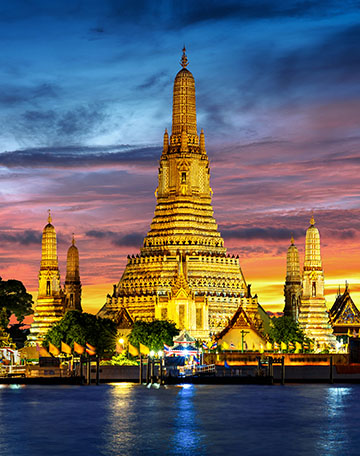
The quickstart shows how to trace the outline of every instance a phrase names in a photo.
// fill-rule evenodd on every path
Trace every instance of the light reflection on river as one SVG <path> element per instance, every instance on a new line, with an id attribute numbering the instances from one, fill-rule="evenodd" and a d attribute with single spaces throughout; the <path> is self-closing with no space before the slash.
<path id="1" fill-rule="evenodd" d="M 0 389 L 0 455 L 52 456 L 99 455 L 113 456 L 138 455 L 252 455 L 281 456 L 285 455 L 350 456 L 359 454 L 360 438 L 358 427 L 360 420 L 360 385 L 335 386 L 321 385 L 254 386 L 237 385 L 227 386 L 176 386 L 158 389 L 129 384 L 114 384 L 88 387 L 72 386 L 29 386 L 17 388 L 7 386 Z"/>

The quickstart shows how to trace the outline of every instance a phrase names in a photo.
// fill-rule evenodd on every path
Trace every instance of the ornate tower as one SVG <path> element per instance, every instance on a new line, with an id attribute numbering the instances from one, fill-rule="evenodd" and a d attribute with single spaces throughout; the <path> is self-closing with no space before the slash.
<path id="1" fill-rule="evenodd" d="M 299 314 L 298 321 L 307 336 L 314 339 L 319 344 L 333 344 L 336 340 L 332 333 L 332 329 L 329 323 L 329 316 L 327 311 L 324 293 L 324 275 L 322 267 L 320 248 L 320 237 L 318 229 L 314 226 L 315 224 L 313 216 L 310 221 L 310 226 L 306 232 L 305 257 L 303 272 L 303 289 Z"/>
<path id="2" fill-rule="evenodd" d="M 175 77 L 173 92 L 172 129 L 170 138 L 165 129 L 163 148 L 159 166 L 158 185 L 155 194 L 157 199 L 154 217 L 139 254 L 128 258 L 127 266 L 112 296 L 108 295 L 106 303 L 97 315 L 117 320 L 122 308 L 126 308 L 132 319 L 172 319 L 181 328 L 188 330 L 196 337 L 205 338 L 223 328 L 241 304 L 255 322 L 260 327 L 257 298 L 251 296 L 240 267 L 238 258 L 227 256 L 223 240 L 217 228 L 211 203 L 210 171 L 203 129 L 198 137 L 196 118 L 195 81 L 192 74 L 187 68 L 188 62 L 184 47 L 181 62 L 182 68 Z"/>
<path id="3" fill-rule="evenodd" d="M 64 289 L 65 301 L 65 310 L 77 310 L 82 312 L 81 301 L 81 287 L 79 267 L 79 253 L 77 248 L 75 245 L 75 240 L 73 235 L 72 244 L 68 249 L 67 256 L 67 267 L 65 283 Z"/>
<path id="4" fill-rule="evenodd" d="M 43 228 L 42 243 L 42 254 L 39 275 L 39 281 L 38 296 L 34 314 L 34 319 L 30 329 L 30 335 L 28 338 L 32 343 L 41 342 L 45 335 L 52 325 L 61 319 L 64 313 L 63 300 L 63 295 L 60 283 L 60 275 L 58 265 L 56 238 L 55 228 L 51 223 L 51 215 L 49 209 L 48 224 Z"/>
<path id="5" fill-rule="evenodd" d="M 296 322 L 298 321 L 299 313 L 300 302 L 302 287 L 300 271 L 299 257 L 298 250 L 294 244 L 294 240 L 295 239 L 291 238 L 291 243 L 288 249 L 287 254 L 287 270 L 285 283 L 284 290 L 285 300 L 284 315 L 292 317 Z"/>

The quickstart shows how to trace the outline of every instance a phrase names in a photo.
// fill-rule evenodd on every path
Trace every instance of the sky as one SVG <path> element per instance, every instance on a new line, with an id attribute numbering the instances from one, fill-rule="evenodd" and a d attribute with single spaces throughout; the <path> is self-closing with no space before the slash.
<path id="1" fill-rule="evenodd" d="M 41 235 L 50 207 L 58 237 L 58 252 L 61 276 L 64 282 L 66 255 L 74 231 L 79 250 L 84 309 L 94 313 L 104 304 L 106 295 L 120 279 L 128 254 L 137 254 L 150 225 L 156 203 L 154 194 L 164 129 L 171 129 L 172 88 L 184 43 L 196 84 L 198 129 L 204 128 L 207 152 L 210 159 L 214 214 L 230 254 L 238 254 L 244 275 L 266 310 L 282 311 L 287 249 L 293 234 L 303 262 L 305 235 L 312 212 L 320 231 L 327 303 L 331 307 L 339 286 L 348 281 L 354 301 L 360 306 L 360 175 L 360 3 L 356 1 L 197 0 L 121 1 L 38 1 L 0 0 L 0 274 L 4 280 L 14 278 L 22 281 L 30 292 L 36 294 L 41 251 Z"/>

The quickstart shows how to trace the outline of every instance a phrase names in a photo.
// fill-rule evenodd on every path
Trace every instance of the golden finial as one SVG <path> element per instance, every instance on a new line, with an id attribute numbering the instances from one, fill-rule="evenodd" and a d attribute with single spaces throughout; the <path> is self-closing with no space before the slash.
<path id="1" fill-rule="evenodd" d="M 310 221 L 310 225 L 312 225 L 312 227 L 315 223 L 314 217 L 312 213 L 312 215 Z"/>
<path id="2" fill-rule="evenodd" d="M 51 224 L 52 220 L 51 215 L 51 211 L 52 210 L 48 209 L 48 223 Z"/>
<path id="3" fill-rule="evenodd" d="M 184 44 L 182 57 L 180 63 L 183 68 L 184 68 L 185 70 L 188 65 L 188 60 L 186 54 L 186 49 Z"/>
<path id="4" fill-rule="evenodd" d="M 72 233 L 72 245 L 75 246 L 75 242 L 74 233 Z"/>
<path id="5" fill-rule="evenodd" d="M 295 237 L 291 236 L 291 245 L 294 245 L 294 238 Z"/>

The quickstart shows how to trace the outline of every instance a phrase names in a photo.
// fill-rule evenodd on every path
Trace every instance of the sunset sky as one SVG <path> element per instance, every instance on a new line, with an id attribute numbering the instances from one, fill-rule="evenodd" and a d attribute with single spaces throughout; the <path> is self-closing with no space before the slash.
<path id="1" fill-rule="evenodd" d="M 0 43 L 0 274 L 3 279 L 15 278 L 23 281 L 28 290 L 36 293 L 41 250 L 41 235 L 50 207 L 58 237 L 58 252 L 62 282 L 65 278 L 66 252 L 74 231 L 79 250 L 84 309 L 94 313 L 103 305 L 106 295 L 121 276 L 128 254 L 136 254 L 149 227 L 155 206 L 155 189 L 164 128 L 171 129 L 172 89 L 184 42 L 196 84 L 198 128 L 204 128 L 207 150 L 210 160 L 214 213 L 229 253 L 239 254 L 243 273 L 266 310 L 282 310 L 287 248 L 292 234 L 303 258 L 305 234 L 312 210 L 321 235 L 328 307 L 333 303 L 337 288 L 347 280 L 355 303 L 360 307 L 360 12 L 358 1 L 202 1 L 168 0 L 156 1 L 21 1 L 0 2 Z"/>

